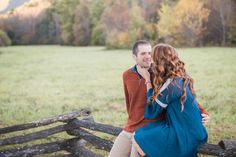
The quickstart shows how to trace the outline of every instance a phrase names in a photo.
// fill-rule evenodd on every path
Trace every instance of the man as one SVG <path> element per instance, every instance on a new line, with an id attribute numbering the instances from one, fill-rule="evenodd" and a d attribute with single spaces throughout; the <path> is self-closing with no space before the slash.
<path id="1" fill-rule="evenodd" d="M 133 59 L 135 60 L 136 64 L 135 66 L 128 70 L 123 73 L 123 78 L 124 90 L 126 102 L 126 108 L 128 115 L 128 119 L 124 127 L 122 132 L 118 135 L 110 152 L 108 157 L 138 157 L 140 156 L 132 145 L 132 141 L 131 141 L 133 134 L 135 130 L 146 125 L 155 120 L 150 120 L 144 119 L 144 115 L 146 103 L 146 96 L 147 92 L 145 83 L 147 83 L 138 72 L 136 65 L 140 65 L 142 68 L 150 69 L 151 63 L 151 52 L 152 50 L 151 45 L 148 41 L 142 40 L 138 40 L 134 45 L 132 51 Z M 203 118 L 203 124 L 206 124 L 208 121 L 208 113 L 199 105 Z M 164 118 L 164 113 L 155 119 L 156 120 L 160 120 Z"/>

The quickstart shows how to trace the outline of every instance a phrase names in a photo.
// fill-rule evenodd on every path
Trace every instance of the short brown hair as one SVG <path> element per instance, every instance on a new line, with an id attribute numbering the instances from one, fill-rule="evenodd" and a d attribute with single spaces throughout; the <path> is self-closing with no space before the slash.
<path id="1" fill-rule="evenodd" d="M 137 40 L 134 44 L 132 49 L 132 53 L 137 56 L 138 50 L 139 52 L 138 47 L 140 45 L 151 45 L 150 42 L 149 42 L 145 40 Z"/>

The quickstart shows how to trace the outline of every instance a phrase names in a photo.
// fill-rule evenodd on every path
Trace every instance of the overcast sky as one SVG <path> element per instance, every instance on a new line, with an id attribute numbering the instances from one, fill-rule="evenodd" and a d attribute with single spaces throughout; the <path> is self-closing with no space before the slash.
<path id="1" fill-rule="evenodd" d="M 4 13 L 13 9 L 23 4 L 28 1 L 30 0 L 0 0 L 0 13 Z"/>

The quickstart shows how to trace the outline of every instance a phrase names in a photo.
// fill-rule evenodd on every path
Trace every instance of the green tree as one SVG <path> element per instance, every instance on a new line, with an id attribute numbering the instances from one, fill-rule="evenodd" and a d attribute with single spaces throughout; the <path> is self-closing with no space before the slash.
<path id="1" fill-rule="evenodd" d="M 92 45 L 105 45 L 106 35 L 104 25 L 103 26 L 102 22 L 98 22 L 97 24 L 96 22 L 96 26 L 95 24 L 92 30 L 92 35 L 91 33 L 92 40 L 91 38 L 92 42 L 91 40 Z"/>
<path id="2" fill-rule="evenodd" d="M 73 25 L 75 20 L 75 11 L 80 2 L 80 0 L 53 0 L 52 3 L 52 7 L 53 11 L 55 11 L 58 15 L 59 13 L 60 20 L 60 24 L 61 36 L 62 44 L 72 45 L 74 41 L 73 29 Z"/>
<path id="3" fill-rule="evenodd" d="M 144 17 L 144 11 L 138 4 L 133 2 L 129 12 L 131 22 L 130 23 L 128 31 L 129 36 L 130 40 L 130 46 L 138 39 L 143 39 L 145 34 L 146 29 L 145 28 L 146 23 Z"/>
<path id="4" fill-rule="evenodd" d="M 75 22 L 73 26 L 74 44 L 75 45 L 84 45 L 82 46 L 88 45 L 90 44 L 91 36 L 91 20 L 90 16 L 89 5 L 87 1 L 86 0 L 82 0 L 76 9 L 75 18 Z"/>
<path id="5" fill-rule="evenodd" d="M 36 44 L 59 44 L 60 42 L 60 30 L 59 19 L 58 14 L 57 14 L 53 12 L 52 13 L 52 9 L 47 9 L 46 11 L 39 16 L 38 21 L 36 25 L 36 32 L 34 37 L 34 41 L 32 41 Z"/>
<path id="6" fill-rule="evenodd" d="M 159 36 L 160 39 L 168 43 L 169 42 L 171 42 L 172 28 L 172 23 L 174 20 L 172 15 L 173 11 L 172 12 L 173 8 L 171 6 L 166 3 L 163 3 L 159 12 L 160 20 L 157 25 L 157 29 Z"/>
<path id="7" fill-rule="evenodd" d="M 106 37 L 105 28 L 103 23 L 101 19 L 102 15 L 104 11 L 109 6 L 110 0 L 93 0 L 91 5 L 90 10 L 92 22 L 92 37 L 91 41 L 92 45 L 105 45 L 105 41 Z"/>

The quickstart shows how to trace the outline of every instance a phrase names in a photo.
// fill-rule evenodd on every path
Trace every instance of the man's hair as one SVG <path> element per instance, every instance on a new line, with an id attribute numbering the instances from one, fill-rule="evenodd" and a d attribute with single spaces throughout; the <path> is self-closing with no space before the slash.
<path id="1" fill-rule="evenodd" d="M 138 46 L 141 45 L 151 45 L 150 42 L 149 42 L 145 40 L 137 40 L 134 44 L 132 49 L 132 53 L 137 56 L 138 50 L 139 52 Z"/>

